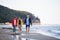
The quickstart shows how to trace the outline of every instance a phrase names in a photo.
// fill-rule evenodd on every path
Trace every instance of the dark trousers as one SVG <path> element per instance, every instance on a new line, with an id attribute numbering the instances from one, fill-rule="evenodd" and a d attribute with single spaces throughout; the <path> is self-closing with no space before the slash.
<path id="1" fill-rule="evenodd" d="M 17 31 L 16 30 L 16 25 L 14 25 L 13 28 L 13 32 Z"/>

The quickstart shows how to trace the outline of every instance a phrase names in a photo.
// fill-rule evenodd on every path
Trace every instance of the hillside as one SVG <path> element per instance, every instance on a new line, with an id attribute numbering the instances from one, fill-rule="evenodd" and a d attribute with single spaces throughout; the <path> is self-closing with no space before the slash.
<path id="1" fill-rule="evenodd" d="M 19 17 L 20 17 L 24 20 L 27 14 L 28 15 L 29 14 L 32 19 L 36 18 L 33 14 L 29 12 L 23 11 L 14 10 L 4 6 L 0 5 L 0 23 L 11 22 L 11 21 L 14 16 Z"/>

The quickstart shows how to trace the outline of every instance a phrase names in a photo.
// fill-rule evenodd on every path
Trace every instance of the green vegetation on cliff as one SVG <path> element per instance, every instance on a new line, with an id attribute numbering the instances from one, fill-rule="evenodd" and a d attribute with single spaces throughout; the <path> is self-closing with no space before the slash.
<path id="1" fill-rule="evenodd" d="M 0 23 L 11 22 L 11 20 L 14 16 L 19 17 L 20 17 L 24 20 L 26 16 L 26 15 L 30 15 L 30 16 L 32 19 L 36 18 L 32 13 L 24 11 L 20 11 L 11 9 L 7 7 L 5 7 L 1 5 L 0 6 Z"/>

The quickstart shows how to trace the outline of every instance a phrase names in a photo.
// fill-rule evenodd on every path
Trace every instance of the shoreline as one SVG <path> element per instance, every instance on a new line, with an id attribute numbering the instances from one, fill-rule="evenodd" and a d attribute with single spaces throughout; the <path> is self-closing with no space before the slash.
<path id="1" fill-rule="evenodd" d="M 30 33 L 27 34 L 27 35 L 25 31 L 22 31 L 22 33 L 19 32 L 17 32 L 19 35 L 18 36 L 22 38 L 36 39 L 36 40 L 60 40 L 60 39 L 57 39 L 58 38 L 50 37 L 50 36 L 43 35 L 39 33 L 34 33 L 34 31 L 30 31 Z M 8 36 L 8 38 L 6 38 L 6 39 L 10 39 L 11 38 L 11 40 L 12 40 L 11 36 L 14 36 L 10 34 L 13 34 L 13 32 L 6 32 L 7 29 L 0 29 L 0 40 L 2 38 L 2 35 L 6 37 Z M 1 35 L 1 34 L 3 34 Z M 8 35 L 6 36 L 6 35 Z M 17 35 L 16 36 L 17 36 Z M 4 39 L 5 40 L 5 39 Z"/>
<path id="2" fill-rule="evenodd" d="M 50 36 L 51 37 L 57 38 L 60 39 L 60 36 L 55 36 L 55 34 L 47 33 L 47 32 L 43 32 L 44 30 L 43 31 L 38 29 L 39 28 L 39 26 L 42 27 L 41 25 L 32 25 L 31 32 L 33 32 L 35 30 L 35 32 L 34 33 L 39 33 L 39 34 L 45 35 L 45 36 Z M 11 24 L 10 25 L 5 25 L 2 27 L 2 25 L 0 25 L 0 28 L 2 28 L 2 29 L 8 29 L 8 30 L 12 30 L 13 28 Z M 25 25 L 23 25 L 23 28 L 25 30 Z M 45 26 L 43 25 L 43 27 L 48 27 L 48 26 Z M 36 26 L 37 28 L 33 29 Z M 17 27 L 17 30 L 18 30 L 18 27 Z M 49 31 L 49 30 L 46 30 Z M 55 25 L 54 25 L 55 26 Z M 50 27 L 50 26 L 49 26 Z M 54 32 L 54 31 L 53 32 Z"/>

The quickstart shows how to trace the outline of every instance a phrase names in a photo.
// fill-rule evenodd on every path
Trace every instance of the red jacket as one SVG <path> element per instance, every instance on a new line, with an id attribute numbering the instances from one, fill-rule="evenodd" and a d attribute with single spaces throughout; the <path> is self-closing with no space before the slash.
<path id="1" fill-rule="evenodd" d="M 12 19 L 12 26 L 14 26 L 14 19 Z M 18 22 L 16 18 L 16 27 Z"/>

